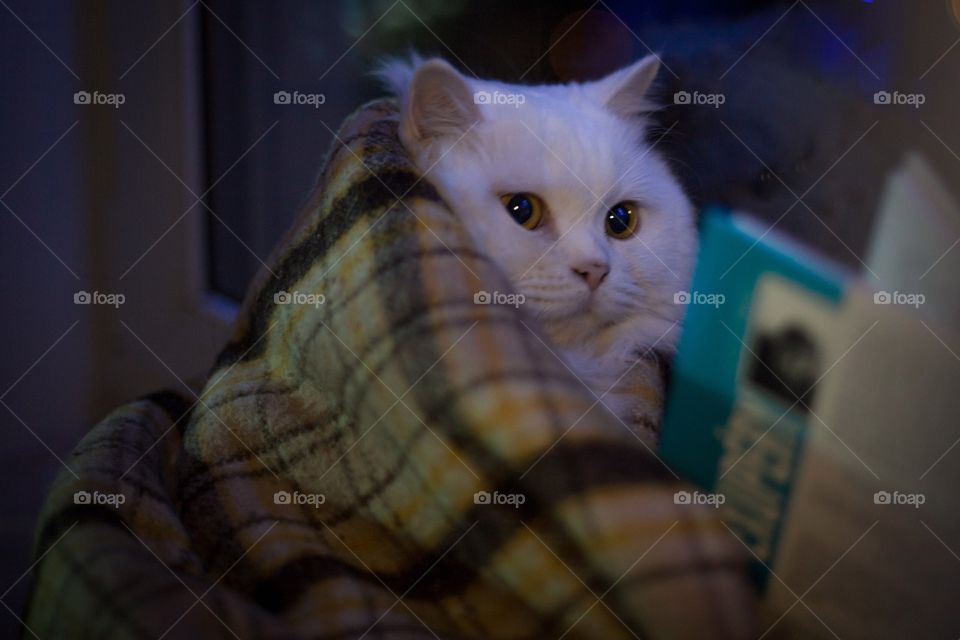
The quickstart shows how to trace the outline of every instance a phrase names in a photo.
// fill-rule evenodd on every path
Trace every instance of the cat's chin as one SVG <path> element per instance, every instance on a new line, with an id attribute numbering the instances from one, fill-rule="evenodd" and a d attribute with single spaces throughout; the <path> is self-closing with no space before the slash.
<path id="1" fill-rule="evenodd" d="M 529 301 L 525 304 L 526 311 L 544 322 L 555 322 L 573 320 L 581 318 L 590 311 L 589 304 L 585 304 L 581 302 L 569 302 L 559 303 L 555 302 Z"/>
<path id="2" fill-rule="evenodd" d="M 671 353 L 675 350 L 680 328 L 678 322 L 662 317 L 645 314 L 634 315 L 627 318 L 608 318 L 592 313 L 585 313 L 581 310 L 555 316 L 539 315 L 540 322 L 546 334 L 553 343 L 565 349 L 580 349 L 597 357 L 612 357 L 630 361 L 639 353 L 651 348 L 664 353 Z"/>
<path id="3" fill-rule="evenodd" d="M 546 322 L 569 322 L 578 326 L 586 328 L 608 327 L 620 323 L 625 315 L 622 306 L 614 303 L 610 303 L 594 296 L 587 296 L 582 298 L 570 299 L 558 302 L 527 301 L 526 306 L 527 311 Z"/>
<path id="4" fill-rule="evenodd" d="M 545 323 L 552 324 L 562 324 L 574 331 L 587 334 L 591 334 L 618 324 L 623 321 L 623 310 L 621 306 L 607 303 L 601 298 L 594 296 L 584 296 L 571 299 L 566 299 L 562 301 L 543 301 L 542 299 L 528 300 L 525 304 L 526 311 Z"/>

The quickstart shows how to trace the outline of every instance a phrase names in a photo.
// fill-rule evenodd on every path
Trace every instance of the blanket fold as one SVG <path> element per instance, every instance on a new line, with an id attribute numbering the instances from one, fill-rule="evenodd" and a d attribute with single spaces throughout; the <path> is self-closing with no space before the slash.
<path id="1" fill-rule="evenodd" d="M 37 569 L 25 623 L 40 638 L 605 638 L 741 638 L 753 632 L 743 550 L 708 506 L 674 504 L 674 493 L 684 487 L 630 426 L 618 422 L 566 367 L 521 308 L 474 301 L 478 291 L 509 291 L 509 285 L 488 258 L 481 254 L 431 184 L 415 172 L 397 138 L 398 115 L 390 100 L 363 106 L 339 131 L 314 196 L 250 290 L 235 329 L 202 389 L 160 393 L 118 408 L 81 441 L 43 508 L 36 547 Z M 655 357 L 639 358 L 634 368 L 645 424 L 658 423 L 663 380 Z"/>

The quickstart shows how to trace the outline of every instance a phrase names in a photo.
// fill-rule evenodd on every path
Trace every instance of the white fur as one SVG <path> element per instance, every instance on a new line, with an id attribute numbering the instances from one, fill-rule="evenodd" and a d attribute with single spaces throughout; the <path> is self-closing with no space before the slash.
<path id="1" fill-rule="evenodd" d="M 495 261 L 526 300 L 525 308 L 538 317 L 549 338 L 560 347 L 567 364 L 600 395 L 610 387 L 644 348 L 654 345 L 668 353 L 675 347 L 683 306 L 674 304 L 674 292 L 687 289 L 697 245 L 691 204 L 661 157 L 644 140 L 645 114 L 651 107 L 645 95 L 658 66 L 652 56 L 593 83 L 540 86 L 513 85 L 464 77 L 441 60 L 424 61 L 415 57 L 409 63 L 392 59 L 379 72 L 402 101 L 401 138 L 417 166 L 462 219 L 477 245 Z M 499 196 L 520 192 L 537 194 L 547 206 L 542 225 L 533 231 L 521 227 L 506 213 Z M 639 203 L 640 225 L 636 235 L 623 241 L 605 234 L 604 220 L 607 209 L 624 200 Z M 595 262 L 609 264 L 609 274 L 594 292 L 574 270 L 579 265 Z M 523 104 L 476 104 L 472 96 L 478 91 L 523 96 Z"/>

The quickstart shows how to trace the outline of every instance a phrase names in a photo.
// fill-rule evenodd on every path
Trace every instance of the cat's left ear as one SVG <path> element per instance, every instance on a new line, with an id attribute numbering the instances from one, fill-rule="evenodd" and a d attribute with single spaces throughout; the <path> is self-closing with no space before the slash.
<path id="1" fill-rule="evenodd" d="M 594 83 L 594 89 L 601 103 L 616 114 L 629 119 L 633 119 L 656 109 L 655 103 L 646 96 L 660 68 L 660 60 L 658 56 L 651 54 L 631 65 L 614 72 Z"/>

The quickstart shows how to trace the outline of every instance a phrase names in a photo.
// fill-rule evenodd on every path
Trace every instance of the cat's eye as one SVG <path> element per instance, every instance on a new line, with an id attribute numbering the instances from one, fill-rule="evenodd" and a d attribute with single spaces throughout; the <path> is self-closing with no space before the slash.
<path id="1" fill-rule="evenodd" d="M 542 201 L 538 196 L 527 193 L 518 193 L 514 194 L 506 194 L 500 197 L 501 201 L 509 214 L 516 222 L 525 228 L 531 230 L 537 228 L 542 220 L 544 206 Z"/>
<path id="2" fill-rule="evenodd" d="M 606 232 L 615 239 L 624 239 L 628 238 L 634 234 L 639 224 L 639 218 L 634 204 L 629 202 L 621 202 L 610 208 L 606 214 L 605 223 Z"/>

